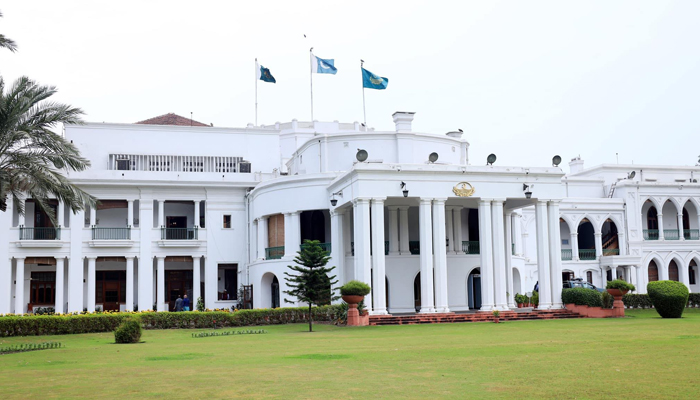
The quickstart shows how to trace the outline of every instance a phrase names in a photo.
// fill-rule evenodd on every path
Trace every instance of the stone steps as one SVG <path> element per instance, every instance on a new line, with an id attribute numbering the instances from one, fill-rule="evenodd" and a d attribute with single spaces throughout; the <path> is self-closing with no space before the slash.
<path id="1" fill-rule="evenodd" d="M 382 315 L 370 316 L 369 325 L 397 325 L 420 324 L 445 323 L 472 322 L 493 322 L 494 318 L 492 314 L 487 312 L 481 313 L 476 313 L 465 314 L 445 313 L 405 315 Z M 560 319 L 583 318 L 581 315 L 563 309 L 561 310 L 549 310 L 525 312 L 521 312 L 505 311 L 500 313 L 499 319 L 504 322 L 509 321 L 518 321 L 537 320 Z"/>

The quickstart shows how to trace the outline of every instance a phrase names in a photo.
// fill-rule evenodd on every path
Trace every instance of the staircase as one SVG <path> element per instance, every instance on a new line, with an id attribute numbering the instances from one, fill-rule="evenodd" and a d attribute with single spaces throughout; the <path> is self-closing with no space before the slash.
<path id="1" fill-rule="evenodd" d="M 398 325 L 421 324 L 444 323 L 469 322 L 494 322 L 494 317 L 491 313 L 485 312 L 478 312 L 465 314 L 449 313 L 419 314 L 403 315 L 378 315 L 370 316 L 369 325 Z M 561 319 L 583 318 L 583 316 L 564 309 L 556 310 L 510 311 L 502 311 L 499 317 L 500 321 L 517 321 L 538 320 Z"/>

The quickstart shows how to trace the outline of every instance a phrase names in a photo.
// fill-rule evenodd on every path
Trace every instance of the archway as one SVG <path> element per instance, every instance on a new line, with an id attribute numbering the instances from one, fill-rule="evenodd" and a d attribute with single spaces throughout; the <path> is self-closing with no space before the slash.
<path id="1" fill-rule="evenodd" d="M 517 294 L 523 294 L 521 290 L 522 290 L 521 285 L 521 279 L 519 271 L 516 267 L 512 269 L 513 275 L 513 291 Z"/>
<path id="2" fill-rule="evenodd" d="M 651 260 L 648 267 L 648 278 L 649 282 L 658 281 L 659 279 L 658 268 L 656 262 L 653 260 Z"/>
<path id="3" fill-rule="evenodd" d="M 322 243 L 326 243 L 326 219 L 324 210 L 314 210 L 310 211 L 305 211 L 300 214 L 300 231 L 302 244 L 304 240 L 317 240 Z"/>
<path id="4" fill-rule="evenodd" d="M 387 312 L 390 312 L 390 305 L 389 298 L 390 300 L 389 290 L 390 290 L 388 278 L 386 276 L 385 279 L 385 301 Z"/>
<path id="5" fill-rule="evenodd" d="M 698 267 L 697 263 L 695 259 L 694 259 L 690 261 L 689 266 L 689 285 L 693 285 L 697 284 L 698 278 L 697 280 Z"/>
<path id="6" fill-rule="evenodd" d="M 591 271 L 586 271 L 586 281 L 591 284 L 593 284 L 593 272 Z"/>
<path id="7" fill-rule="evenodd" d="M 575 278 L 575 274 L 573 271 L 569 270 L 562 270 L 562 282 L 564 282 L 572 280 Z"/>
<path id="8" fill-rule="evenodd" d="M 420 312 L 421 302 L 421 292 L 420 271 L 416 276 L 414 280 L 413 288 L 414 292 L 414 307 L 416 312 Z"/>
<path id="9" fill-rule="evenodd" d="M 261 308 L 277 308 L 281 306 L 280 289 L 279 281 L 275 274 L 268 272 L 263 275 L 260 286 L 261 304 Z"/>
<path id="10" fill-rule="evenodd" d="M 604 223 L 601 230 L 602 236 L 602 242 L 603 256 L 608 256 L 619 255 L 620 253 L 618 237 L 618 230 L 615 223 L 611 219 L 607 219 Z"/>
<path id="11" fill-rule="evenodd" d="M 686 240 L 700 240 L 700 226 L 698 226 L 699 221 L 698 218 L 698 209 L 692 201 L 688 200 L 683 208 L 683 235 Z"/>
<path id="12" fill-rule="evenodd" d="M 467 283 L 469 296 L 468 300 L 468 304 L 470 309 L 480 309 L 482 304 L 481 287 L 480 268 L 475 268 L 469 274 Z"/>
<path id="13" fill-rule="evenodd" d="M 570 229 L 568 224 L 565 220 L 560 218 L 559 222 L 560 228 L 559 226 L 560 232 L 561 241 L 562 261 L 568 261 L 573 259 L 572 248 L 572 243 L 570 242 L 571 234 Z"/>
<path id="14" fill-rule="evenodd" d="M 279 308 L 280 306 L 280 298 L 279 283 L 278 279 L 275 275 L 271 284 L 271 308 Z"/>
<path id="15" fill-rule="evenodd" d="M 669 280 L 674 281 L 679 281 L 679 270 L 675 260 L 672 260 L 669 265 L 668 270 L 668 274 Z"/>
<path id="16" fill-rule="evenodd" d="M 595 239 L 595 230 L 592 223 L 588 219 L 584 218 L 580 223 L 577 229 L 578 235 L 579 258 L 582 260 L 596 260 Z"/>
<path id="17" fill-rule="evenodd" d="M 658 210 L 651 201 L 648 200 L 644 203 L 642 212 L 643 228 L 644 240 L 659 240 Z"/>

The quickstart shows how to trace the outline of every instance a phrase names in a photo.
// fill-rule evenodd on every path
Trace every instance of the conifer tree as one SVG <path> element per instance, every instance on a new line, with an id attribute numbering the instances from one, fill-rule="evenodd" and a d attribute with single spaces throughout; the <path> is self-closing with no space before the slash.
<path id="1" fill-rule="evenodd" d="M 318 240 L 305 240 L 305 241 L 294 260 L 297 265 L 289 265 L 288 267 L 293 273 L 285 272 L 285 279 L 290 290 L 283 292 L 296 298 L 299 302 L 308 303 L 309 309 L 308 313 L 309 327 L 309 331 L 312 332 L 312 321 L 311 308 L 313 304 L 318 305 L 325 305 L 339 298 L 339 296 L 334 295 L 333 285 L 337 284 L 336 276 L 328 276 L 335 267 L 326 267 L 330 257 Z M 293 302 L 285 299 L 286 302 L 291 303 Z"/>

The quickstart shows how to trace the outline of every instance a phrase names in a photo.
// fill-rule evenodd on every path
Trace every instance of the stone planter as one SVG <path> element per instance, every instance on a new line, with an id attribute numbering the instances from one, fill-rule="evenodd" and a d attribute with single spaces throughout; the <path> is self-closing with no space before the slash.
<path id="1" fill-rule="evenodd" d="M 364 299 L 364 296 L 350 295 L 343 295 L 342 298 L 348 305 L 347 320 L 347 326 L 365 326 L 369 324 L 369 314 L 361 317 L 357 308 L 359 303 Z"/>
<path id="2" fill-rule="evenodd" d="M 352 295 L 343 295 L 342 297 L 343 301 L 344 301 L 349 304 L 354 304 L 356 305 L 360 303 L 364 298 L 364 296 Z"/>
<path id="3" fill-rule="evenodd" d="M 628 290 L 612 289 L 606 289 L 608 293 L 614 297 L 613 310 L 612 317 L 624 317 L 624 304 L 622 299 L 624 295 L 628 292 Z"/>

